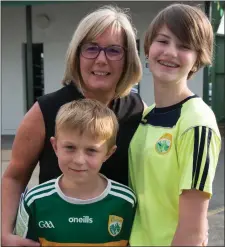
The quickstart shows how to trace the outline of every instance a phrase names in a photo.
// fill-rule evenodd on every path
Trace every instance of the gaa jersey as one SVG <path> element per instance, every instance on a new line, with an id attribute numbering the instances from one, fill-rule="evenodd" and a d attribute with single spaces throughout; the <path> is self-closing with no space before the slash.
<path id="1" fill-rule="evenodd" d="M 221 139 L 214 114 L 210 108 L 198 96 L 194 95 L 173 106 L 162 108 L 155 108 L 155 105 L 148 108 L 131 142 L 129 152 L 129 164 L 130 184 L 136 195 L 138 203 L 130 241 L 130 246 L 170 246 L 174 236 L 178 222 L 179 206 L 179 196 L 183 190 L 196 189 L 207 193 L 212 194 L 212 185 L 218 160 L 221 144 Z"/>
<path id="2" fill-rule="evenodd" d="M 128 244 L 136 206 L 136 199 L 132 190 L 126 186 L 106 178 L 108 183 L 106 188 L 100 196 L 87 200 L 83 200 L 67 197 L 61 190 L 59 186 L 59 181 L 60 177 L 41 184 L 31 189 L 22 195 L 20 205 L 17 216 L 15 231 L 17 235 L 40 242 L 41 246 L 102 246 L 106 245 L 125 246 Z"/>

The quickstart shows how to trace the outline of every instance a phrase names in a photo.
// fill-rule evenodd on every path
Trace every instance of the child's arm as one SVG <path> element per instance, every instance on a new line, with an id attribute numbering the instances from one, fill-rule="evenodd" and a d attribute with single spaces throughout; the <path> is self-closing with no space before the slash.
<path id="1" fill-rule="evenodd" d="M 220 137 L 210 128 L 203 126 L 197 126 L 188 130 L 180 136 L 176 144 L 177 148 L 177 152 L 180 174 L 179 195 L 179 217 L 178 224 L 172 243 L 173 246 L 180 246 L 184 245 L 189 246 L 201 246 L 206 245 L 208 236 L 208 226 L 207 213 L 209 201 L 212 194 L 212 186 L 218 161 L 221 144 Z"/>
<path id="2" fill-rule="evenodd" d="M 179 203 L 179 220 L 178 224 L 174 238 L 172 242 L 172 246 L 202 246 L 205 241 L 206 241 L 208 228 L 207 215 L 208 206 L 209 202 L 209 194 L 201 191 L 195 190 L 184 190 L 180 196 Z"/>

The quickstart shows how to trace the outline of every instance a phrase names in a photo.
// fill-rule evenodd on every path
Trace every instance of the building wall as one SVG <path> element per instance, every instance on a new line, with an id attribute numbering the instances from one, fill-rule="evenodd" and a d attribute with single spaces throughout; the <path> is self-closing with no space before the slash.
<path id="1" fill-rule="evenodd" d="M 2 7 L 2 39 L 1 41 L 2 45 L 1 49 L 2 53 L 1 55 L 2 73 L 2 134 L 14 134 L 18 125 L 22 118 L 25 112 L 25 104 L 26 100 L 25 95 L 23 63 L 22 50 L 22 43 L 25 42 L 26 36 L 25 9 L 22 7 L 11 7 L 6 8 Z"/>
<path id="2" fill-rule="evenodd" d="M 44 81 L 45 85 L 44 92 L 48 93 L 60 88 L 65 66 L 65 56 L 68 45 L 75 29 L 78 23 L 82 17 L 96 8 L 105 4 L 109 4 L 109 2 L 72 2 L 64 4 L 60 3 L 56 4 L 51 4 L 35 5 L 32 7 L 33 43 L 44 43 Z M 25 7 L 11 7 L 2 7 L 2 134 L 15 134 L 17 128 L 26 111 L 26 99 L 24 73 L 23 63 L 24 63 L 22 51 L 22 43 L 26 41 Z M 144 101 L 149 105 L 154 102 L 153 89 L 151 74 L 145 67 L 145 58 L 143 48 L 144 33 L 152 19 L 159 10 L 166 6 L 170 2 L 134 2 L 130 1 L 128 2 L 115 2 L 121 7 L 130 8 L 133 22 L 138 31 L 137 38 L 140 39 L 140 55 L 143 65 L 143 77 L 140 87 L 140 93 Z M 201 97 L 203 90 L 203 72 L 201 69 L 190 83 L 190 88 Z M 50 26 L 46 29 L 41 29 L 38 24 L 37 16 L 41 14 L 46 14 L 50 19 Z"/>

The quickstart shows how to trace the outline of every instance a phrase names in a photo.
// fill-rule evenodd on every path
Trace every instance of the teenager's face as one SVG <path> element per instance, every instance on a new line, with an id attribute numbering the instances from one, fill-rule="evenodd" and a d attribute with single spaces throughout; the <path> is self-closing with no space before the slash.
<path id="1" fill-rule="evenodd" d="M 153 75 L 155 81 L 158 81 L 162 83 L 177 83 L 182 81 L 186 82 L 189 72 L 193 69 L 196 62 L 197 56 L 197 52 L 194 50 L 188 47 L 184 44 L 164 25 L 159 31 L 152 43 L 149 49 L 149 68 Z"/>
<path id="2" fill-rule="evenodd" d="M 55 139 L 55 137 L 51 137 L 51 142 L 54 150 L 58 158 L 58 163 L 61 170 L 64 175 L 64 180 L 74 183 L 86 183 L 92 179 L 96 177 L 101 167 L 103 162 L 107 160 L 115 150 L 115 146 L 109 151 L 106 141 L 95 139 L 87 133 L 80 134 L 79 130 L 73 130 L 71 131 L 60 131 Z"/>
<path id="3" fill-rule="evenodd" d="M 105 94 L 109 93 L 110 94 L 115 92 L 118 83 L 123 71 L 125 62 L 125 55 L 126 57 L 125 51 L 123 57 L 117 61 L 113 61 L 107 58 L 104 52 L 105 51 L 101 51 L 98 56 L 94 59 L 90 59 L 83 57 L 85 56 L 80 55 L 80 70 L 84 85 L 84 89 L 90 92 L 97 92 L 97 93 L 101 92 Z M 112 32 L 112 28 L 108 28 L 100 35 L 96 39 L 91 42 L 91 44 L 96 44 L 101 47 L 106 47 L 114 45 L 115 46 L 124 47 L 124 36 L 122 30 L 120 30 L 117 32 Z"/>

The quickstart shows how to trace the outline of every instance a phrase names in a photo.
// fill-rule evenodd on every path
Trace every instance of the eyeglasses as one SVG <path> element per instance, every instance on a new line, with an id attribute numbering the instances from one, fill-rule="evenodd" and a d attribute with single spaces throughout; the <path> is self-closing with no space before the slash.
<path id="1" fill-rule="evenodd" d="M 96 59 L 101 51 L 103 50 L 105 54 L 106 57 L 110 60 L 114 61 L 118 61 L 122 59 L 124 55 L 125 51 L 123 47 L 115 45 L 110 46 L 106 47 L 100 47 L 99 45 L 95 44 L 87 43 L 89 44 L 83 44 L 81 47 L 81 55 L 86 58 L 89 59 Z"/>

